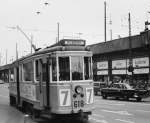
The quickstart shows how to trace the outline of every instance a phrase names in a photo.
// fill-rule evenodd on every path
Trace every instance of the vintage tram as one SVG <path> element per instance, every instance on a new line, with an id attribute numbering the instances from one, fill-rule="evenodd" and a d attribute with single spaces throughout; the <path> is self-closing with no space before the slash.
<path id="1" fill-rule="evenodd" d="M 93 107 L 93 103 L 94 99 L 93 94 L 92 65 L 92 53 L 85 45 L 85 40 L 66 39 L 62 39 L 57 43 L 51 46 L 44 49 L 39 50 L 34 53 L 19 59 L 15 61 L 10 65 L 9 70 L 9 81 L 10 105 L 15 105 L 24 111 L 31 114 L 35 116 L 39 116 L 43 114 L 46 114 L 52 117 L 57 117 L 57 116 L 61 117 L 82 118 L 88 119 L 88 115 L 91 114 Z"/>

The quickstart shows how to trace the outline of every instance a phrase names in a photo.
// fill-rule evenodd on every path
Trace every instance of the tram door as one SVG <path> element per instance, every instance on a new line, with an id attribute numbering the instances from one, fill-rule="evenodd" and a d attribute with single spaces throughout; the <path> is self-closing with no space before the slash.
<path id="1" fill-rule="evenodd" d="M 17 89 L 17 105 L 21 104 L 20 103 L 20 95 L 19 82 L 19 67 L 16 67 L 16 77 Z"/>
<path id="2" fill-rule="evenodd" d="M 42 60 L 40 59 L 36 62 L 38 63 L 37 68 L 38 66 L 37 70 L 38 68 L 39 82 L 39 90 L 40 94 L 39 92 L 40 102 L 40 106 L 43 106 L 44 102 L 43 88 L 42 84 L 43 82 L 43 76 L 42 72 L 43 74 L 42 65 Z"/>
<path id="3" fill-rule="evenodd" d="M 47 107 L 48 109 L 49 107 L 49 98 L 50 100 L 49 94 L 50 96 L 49 91 L 49 70 L 50 66 L 49 68 L 49 63 L 47 58 L 41 58 L 43 59 L 39 59 L 38 70 L 39 68 L 39 80 L 40 94 L 40 105 L 43 106 L 43 105 Z"/>

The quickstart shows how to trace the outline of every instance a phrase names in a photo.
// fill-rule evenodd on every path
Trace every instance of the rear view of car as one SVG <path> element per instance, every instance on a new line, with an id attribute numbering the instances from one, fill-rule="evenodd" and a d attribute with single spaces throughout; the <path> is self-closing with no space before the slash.
<path id="1" fill-rule="evenodd" d="M 105 82 L 94 82 L 94 94 L 97 95 L 101 95 L 101 92 L 102 88 L 106 88 L 107 87 L 107 83 Z"/>

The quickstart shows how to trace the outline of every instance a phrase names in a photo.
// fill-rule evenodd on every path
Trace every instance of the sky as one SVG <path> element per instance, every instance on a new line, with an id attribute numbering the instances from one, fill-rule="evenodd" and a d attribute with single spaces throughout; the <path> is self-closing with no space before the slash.
<path id="1" fill-rule="evenodd" d="M 67 38 L 74 39 L 85 39 L 87 45 L 104 42 L 104 0 L 0 0 L 0 61 L 0 65 L 5 65 L 3 64 L 10 63 L 16 59 L 16 46 L 17 46 L 19 58 L 30 53 L 31 53 L 30 43 L 20 30 L 15 27 L 19 26 L 22 31 L 30 38 L 32 37 L 33 43 L 38 47 L 45 48 L 43 47 L 49 46 L 55 43 L 57 39 L 58 29 L 58 22 L 59 24 L 59 39 Z M 111 40 L 110 30 L 112 30 L 112 39 L 116 39 L 120 37 L 125 37 L 129 35 L 128 20 L 128 15 L 130 12 L 131 18 L 131 35 L 136 35 L 143 31 L 145 27 L 144 24 L 146 20 L 150 20 L 150 0 L 106 0 L 106 30 L 107 41 Z M 46 2 L 50 4 L 47 5 L 43 4 Z M 37 12 L 41 12 L 38 15 Z M 111 20 L 112 24 L 109 24 Z"/>

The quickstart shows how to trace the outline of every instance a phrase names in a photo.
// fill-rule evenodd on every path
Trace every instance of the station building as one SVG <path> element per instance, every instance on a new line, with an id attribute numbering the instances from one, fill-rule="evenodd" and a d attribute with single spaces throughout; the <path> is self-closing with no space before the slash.
<path id="1" fill-rule="evenodd" d="M 9 82 L 9 70 L 10 64 L 6 64 L 8 65 L 0 66 L 0 81 L 7 82 Z"/>
<path id="2" fill-rule="evenodd" d="M 119 81 L 122 82 L 127 82 L 134 86 L 143 86 L 146 84 L 150 83 L 150 31 L 148 30 L 144 30 L 146 31 L 142 32 L 138 35 L 122 38 L 117 39 L 101 43 L 90 45 L 90 48 L 93 53 L 93 75 L 94 81 L 106 82 L 106 83 L 110 84 L 110 83 Z M 133 72 L 129 72 L 129 66 L 131 65 L 133 69 Z"/>

